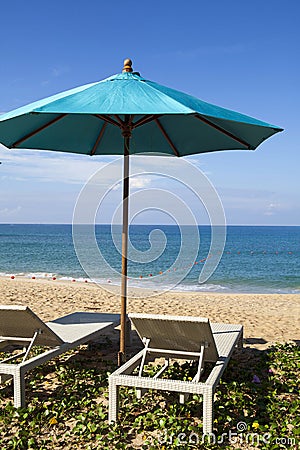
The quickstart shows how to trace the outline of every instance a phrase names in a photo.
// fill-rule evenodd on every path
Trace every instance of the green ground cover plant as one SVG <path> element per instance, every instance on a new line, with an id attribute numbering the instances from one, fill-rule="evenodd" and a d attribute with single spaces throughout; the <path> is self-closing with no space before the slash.
<path id="1" fill-rule="evenodd" d="M 82 347 L 31 371 L 26 378 L 26 408 L 14 409 L 12 402 L 12 388 L 10 384 L 0 385 L 0 449 L 15 449 L 105 449 L 191 449 L 195 448 L 212 449 L 248 449 L 255 448 L 264 449 L 299 448 L 300 427 L 299 408 L 300 348 L 293 343 L 279 344 L 262 351 L 247 347 L 234 354 L 216 391 L 214 432 L 212 436 L 202 437 L 202 398 L 192 395 L 184 405 L 179 404 L 177 394 L 148 391 L 141 399 L 137 401 L 134 390 L 121 388 L 121 398 L 120 419 L 117 425 L 108 425 L 108 376 L 116 367 L 115 361 L 103 356 L 102 349 Z M 182 365 L 176 364 L 165 375 L 187 379 L 192 377 L 194 366 L 188 362 Z M 155 369 L 150 364 L 147 369 L 150 375 Z"/>

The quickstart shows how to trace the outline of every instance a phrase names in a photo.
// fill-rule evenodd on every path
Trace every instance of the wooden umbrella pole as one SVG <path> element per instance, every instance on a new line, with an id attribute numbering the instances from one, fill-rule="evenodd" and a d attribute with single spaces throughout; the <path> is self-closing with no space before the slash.
<path id="1" fill-rule="evenodd" d="M 123 129 L 124 145 L 124 156 L 123 179 L 123 215 L 122 238 L 122 263 L 121 286 L 121 316 L 120 327 L 121 325 L 120 334 L 120 350 L 118 356 L 118 365 L 120 366 L 125 362 L 126 354 L 125 350 L 126 346 L 126 328 L 127 314 L 126 310 L 127 304 L 127 264 L 128 242 L 128 221 L 129 199 L 129 152 L 131 133 L 128 116 L 125 119 L 126 124 Z"/>

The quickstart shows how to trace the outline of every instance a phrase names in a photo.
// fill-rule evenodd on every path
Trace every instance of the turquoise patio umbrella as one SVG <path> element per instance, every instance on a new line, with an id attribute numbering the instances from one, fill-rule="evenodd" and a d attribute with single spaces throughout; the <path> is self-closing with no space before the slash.
<path id="1" fill-rule="evenodd" d="M 162 153 L 178 157 L 200 153 L 224 150 L 255 150 L 264 140 L 283 129 L 276 126 L 236 112 L 213 105 L 186 94 L 145 79 L 138 72 L 133 72 L 131 60 L 126 59 L 122 72 L 100 81 L 75 88 L 30 104 L 0 116 L 0 142 L 9 148 L 20 148 L 59 151 L 90 155 L 124 155 L 123 196 L 122 265 L 121 290 L 121 326 L 119 364 L 124 360 L 127 290 L 128 197 L 129 193 L 129 155 L 141 153 Z"/>

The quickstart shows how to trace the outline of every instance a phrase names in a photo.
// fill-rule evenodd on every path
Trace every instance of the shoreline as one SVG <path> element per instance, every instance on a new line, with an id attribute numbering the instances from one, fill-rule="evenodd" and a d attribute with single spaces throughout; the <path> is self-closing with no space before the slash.
<path id="1" fill-rule="evenodd" d="M 140 289 L 129 289 L 127 308 L 128 312 L 208 317 L 211 322 L 238 323 L 244 325 L 244 335 L 246 344 L 257 348 L 262 349 L 276 342 L 283 342 L 292 341 L 300 343 L 300 294 L 248 294 L 207 292 L 151 291 Z M 76 311 L 90 311 L 120 313 L 120 287 L 111 285 L 103 286 L 90 282 L 85 283 L 62 280 L 20 278 L 10 279 L 6 277 L 0 277 L 1 299 L 1 304 L 16 304 L 27 305 L 45 322 Z"/>
<path id="2" fill-rule="evenodd" d="M 157 284 L 157 286 L 141 287 L 130 284 L 130 276 L 128 279 L 128 289 L 132 291 L 135 295 L 140 296 L 136 293 L 143 292 L 148 293 L 153 292 L 158 293 L 169 292 L 173 292 L 181 294 L 207 294 L 230 295 L 296 295 L 300 295 L 300 288 L 283 290 L 279 292 L 275 290 L 274 292 L 267 291 L 263 292 L 255 289 L 251 291 L 235 290 L 231 290 L 227 287 L 223 287 L 218 290 L 216 284 L 216 289 L 202 289 L 196 290 L 185 288 L 183 284 L 179 284 L 171 287 Z M 120 284 L 110 279 L 106 281 L 98 280 L 94 280 L 87 277 L 79 277 L 79 278 L 54 274 L 45 274 L 41 275 L 32 273 L 18 273 L 12 274 L 2 272 L 0 275 L 0 280 L 17 280 L 37 282 L 51 282 L 73 284 L 75 283 L 82 284 L 96 285 L 104 289 L 108 288 L 113 290 L 117 293 L 120 288 Z M 133 279 L 136 281 L 139 279 Z"/>

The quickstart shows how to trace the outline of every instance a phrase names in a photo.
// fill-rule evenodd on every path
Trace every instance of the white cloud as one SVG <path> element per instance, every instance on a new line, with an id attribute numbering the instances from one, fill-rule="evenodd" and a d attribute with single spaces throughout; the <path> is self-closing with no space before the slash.
<path id="1" fill-rule="evenodd" d="M 277 213 L 281 211 L 282 209 L 282 208 L 280 203 L 269 203 L 271 204 L 267 205 L 266 211 L 264 213 L 265 216 L 272 216 Z"/>
<path id="2" fill-rule="evenodd" d="M 8 150 L 0 146 L 0 161 L 2 162 L 0 175 L 2 179 L 18 181 L 43 182 L 58 182 L 66 184 L 81 184 L 87 181 L 94 172 L 107 164 L 109 158 L 93 158 L 81 155 L 81 156 L 56 152 L 50 152 L 23 150 Z"/>
<path id="3" fill-rule="evenodd" d="M 133 189 L 142 189 L 150 185 L 151 183 L 151 177 L 135 177 L 130 179 L 130 188 Z"/>
<path id="4" fill-rule="evenodd" d="M 0 210 L 0 216 L 2 217 L 2 221 L 4 217 L 5 218 L 15 216 L 22 210 L 21 206 L 18 206 L 14 208 L 7 208 L 7 207 Z"/>
<path id="5" fill-rule="evenodd" d="M 149 185 L 151 185 L 153 177 L 149 176 L 145 177 L 140 176 L 136 177 L 131 177 L 129 180 L 129 185 L 130 191 L 132 191 L 147 188 L 145 187 L 149 187 Z M 120 182 L 114 186 L 113 189 L 114 190 L 118 190 L 122 188 L 123 184 L 124 183 Z"/>

